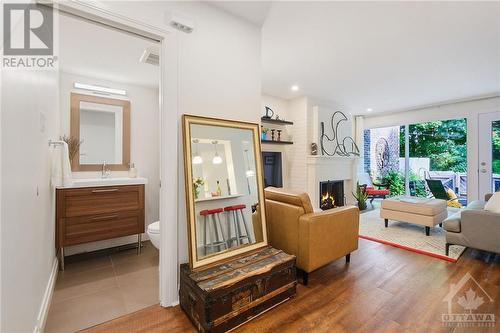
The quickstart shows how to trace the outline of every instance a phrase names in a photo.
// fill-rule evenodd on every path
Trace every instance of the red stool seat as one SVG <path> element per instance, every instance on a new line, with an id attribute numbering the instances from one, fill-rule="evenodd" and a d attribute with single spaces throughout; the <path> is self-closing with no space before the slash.
<path id="1" fill-rule="evenodd" d="M 240 205 L 234 205 L 225 207 L 224 210 L 225 211 L 232 211 L 236 210 L 245 209 L 246 207 L 246 205 L 242 204 L 238 204 Z"/>
<path id="2" fill-rule="evenodd" d="M 200 215 L 205 216 L 213 214 L 222 213 L 224 210 L 221 208 L 217 208 L 215 209 L 209 209 L 200 211 Z"/>

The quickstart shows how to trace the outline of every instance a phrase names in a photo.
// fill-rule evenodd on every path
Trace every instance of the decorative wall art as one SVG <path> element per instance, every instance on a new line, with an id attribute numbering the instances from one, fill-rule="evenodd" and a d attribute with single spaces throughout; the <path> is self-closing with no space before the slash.
<path id="1" fill-rule="evenodd" d="M 325 126 L 324 121 L 320 123 L 321 132 L 320 133 L 320 143 L 321 151 L 322 155 L 335 156 L 342 156 L 346 157 L 353 156 L 359 156 L 359 149 L 354 140 L 351 136 L 347 136 L 343 138 L 339 138 L 339 127 L 343 121 L 344 122 L 348 120 L 347 116 L 341 111 L 337 111 L 332 115 L 330 123 L 332 132 L 331 137 L 325 134 Z"/>

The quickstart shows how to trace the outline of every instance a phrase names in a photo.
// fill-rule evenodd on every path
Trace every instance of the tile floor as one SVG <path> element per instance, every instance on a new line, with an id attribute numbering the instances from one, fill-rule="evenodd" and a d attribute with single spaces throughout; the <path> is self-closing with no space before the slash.
<path id="1" fill-rule="evenodd" d="M 159 303 L 159 251 L 149 242 L 144 242 L 141 255 L 136 256 L 136 249 L 132 249 L 105 253 L 100 252 L 82 257 L 67 258 L 65 271 L 59 271 L 45 330 L 46 333 L 59 332 L 75 332 L 118 317 Z"/>

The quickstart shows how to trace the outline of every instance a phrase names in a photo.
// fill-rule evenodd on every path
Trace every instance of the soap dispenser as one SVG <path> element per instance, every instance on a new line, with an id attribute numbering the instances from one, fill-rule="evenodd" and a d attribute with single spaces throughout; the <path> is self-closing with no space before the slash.
<path id="1" fill-rule="evenodd" d="M 129 167 L 129 173 L 128 171 L 129 178 L 137 178 L 137 169 L 135 167 L 134 163 L 131 163 Z"/>

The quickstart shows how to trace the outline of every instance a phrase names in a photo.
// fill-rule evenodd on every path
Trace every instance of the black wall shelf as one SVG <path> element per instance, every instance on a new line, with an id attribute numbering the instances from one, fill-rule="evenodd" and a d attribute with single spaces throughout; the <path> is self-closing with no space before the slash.
<path id="1" fill-rule="evenodd" d="M 271 119 L 262 117 L 261 120 L 263 123 L 267 123 L 281 125 L 293 125 L 293 122 L 289 121 L 281 120 Z"/>
<path id="2" fill-rule="evenodd" d="M 289 141 L 284 141 L 268 140 L 261 140 L 261 143 L 266 144 L 293 144 L 293 142 Z"/>

